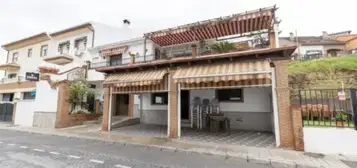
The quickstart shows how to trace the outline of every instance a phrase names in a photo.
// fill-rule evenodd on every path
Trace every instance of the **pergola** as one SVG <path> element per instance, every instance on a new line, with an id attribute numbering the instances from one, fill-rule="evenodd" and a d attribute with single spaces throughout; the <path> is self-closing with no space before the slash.
<path id="1" fill-rule="evenodd" d="M 198 22 L 184 25 L 172 28 L 152 32 L 145 34 L 145 37 L 150 39 L 157 44 L 161 46 L 166 46 L 179 44 L 202 40 L 211 39 L 228 36 L 237 35 L 241 35 L 246 33 L 267 30 L 269 33 L 272 29 L 275 21 L 275 12 L 277 8 L 273 5 L 272 7 L 262 8 L 255 10 L 232 15 Z"/>

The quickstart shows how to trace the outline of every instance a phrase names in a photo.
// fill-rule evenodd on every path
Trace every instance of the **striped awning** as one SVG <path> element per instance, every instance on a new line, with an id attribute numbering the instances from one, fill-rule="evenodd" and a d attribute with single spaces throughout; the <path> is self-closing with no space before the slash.
<path id="1" fill-rule="evenodd" d="M 103 84 L 106 85 L 111 84 L 117 87 L 135 86 L 154 85 L 162 82 L 164 76 L 167 72 L 168 71 L 164 69 L 162 70 L 154 70 L 148 71 L 134 72 L 115 74 L 111 74 L 107 76 Z"/>
<path id="2" fill-rule="evenodd" d="M 221 81 L 225 82 L 232 81 L 245 81 L 263 79 L 271 79 L 271 70 L 269 62 L 266 60 L 257 60 L 259 61 L 240 62 L 236 62 L 222 63 L 202 65 L 195 66 L 178 69 L 175 73 L 173 77 L 176 83 L 187 83 L 185 84 L 196 83 L 221 82 Z"/>
<path id="3" fill-rule="evenodd" d="M 120 46 L 122 47 L 117 47 L 106 49 L 104 49 L 100 51 L 100 55 L 103 57 L 116 55 L 121 54 L 123 54 L 125 51 L 126 53 L 126 51 L 128 47 L 126 46 Z"/>

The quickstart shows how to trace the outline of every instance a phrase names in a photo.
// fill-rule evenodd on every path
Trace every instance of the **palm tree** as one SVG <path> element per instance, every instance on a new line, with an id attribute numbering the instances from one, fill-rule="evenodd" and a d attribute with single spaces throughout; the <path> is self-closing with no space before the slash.
<path id="1" fill-rule="evenodd" d="M 232 51 L 234 48 L 235 50 L 235 48 L 234 44 L 226 41 L 224 42 L 219 42 L 212 45 L 211 48 L 214 51 L 220 53 L 226 53 Z"/>

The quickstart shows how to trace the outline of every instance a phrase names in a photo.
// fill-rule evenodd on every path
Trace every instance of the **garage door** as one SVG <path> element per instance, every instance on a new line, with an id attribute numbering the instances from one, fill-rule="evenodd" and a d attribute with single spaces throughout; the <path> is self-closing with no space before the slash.
<path id="1" fill-rule="evenodd" d="M 6 121 L 11 122 L 12 120 L 13 115 L 13 111 L 14 105 L 11 103 L 4 103 L 0 104 L 0 121 Z"/>

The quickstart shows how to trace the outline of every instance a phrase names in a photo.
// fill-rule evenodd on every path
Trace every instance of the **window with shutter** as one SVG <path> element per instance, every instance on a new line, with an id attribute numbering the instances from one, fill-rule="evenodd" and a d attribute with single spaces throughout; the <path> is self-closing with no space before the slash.
<path id="1" fill-rule="evenodd" d="M 86 49 L 87 41 L 87 37 L 82 37 L 77 39 L 76 39 L 74 43 L 75 43 L 74 45 L 76 46 L 74 46 L 77 50 L 81 50 L 81 51 Z"/>
<path id="2" fill-rule="evenodd" d="M 68 41 L 61 43 L 58 45 L 58 52 L 61 54 L 68 54 L 70 49 L 70 42 Z"/>

